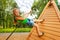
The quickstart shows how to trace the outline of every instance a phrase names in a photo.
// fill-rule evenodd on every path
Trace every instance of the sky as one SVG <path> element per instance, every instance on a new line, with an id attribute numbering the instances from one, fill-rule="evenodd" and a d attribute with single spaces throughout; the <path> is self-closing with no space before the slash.
<path id="1" fill-rule="evenodd" d="M 14 1 L 18 4 L 17 5 L 22 13 L 26 13 L 30 12 L 32 6 L 34 2 L 34 0 L 16 0 Z M 58 5 L 60 5 L 60 0 L 58 0 Z M 37 1 L 39 0 L 35 0 Z"/>
<path id="2" fill-rule="evenodd" d="M 58 0 L 58 5 L 60 5 L 60 0 Z"/>
<path id="3" fill-rule="evenodd" d="M 30 12 L 31 10 L 31 8 L 34 2 L 34 0 L 15 0 L 15 2 L 16 2 L 18 7 L 19 7 L 21 13 L 22 11 L 22 14 L 26 14 Z M 33 19 L 34 19 L 36 15 L 30 15 L 26 18 Z"/>
<path id="4" fill-rule="evenodd" d="M 59 1 L 60 3 L 60 0 L 58 0 Z"/>
<path id="5" fill-rule="evenodd" d="M 19 8 L 21 12 L 26 13 L 30 12 L 32 6 L 34 2 L 34 0 L 16 0 L 14 1 L 18 4 L 17 5 Z"/>

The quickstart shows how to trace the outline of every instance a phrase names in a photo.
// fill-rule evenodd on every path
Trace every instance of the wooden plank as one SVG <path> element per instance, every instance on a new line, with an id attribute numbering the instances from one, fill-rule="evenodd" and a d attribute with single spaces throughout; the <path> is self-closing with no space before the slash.
<path id="1" fill-rule="evenodd" d="M 60 37 L 60 33 L 56 32 L 52 30 L 41 28 L 39 28 L 43 30 L 43 32 L 46 32 L 50 34 L 55 36 Z"/>
<path id="2" fill-rule="evenodd" d="M 45 18 L 46 23 L 48 21 L 58 21 L 59 22 L 58 18 Z"/>
<path id="3" fill-rule="evenodd" d="M 39 37 L 42 38 L 44 40 L 56 40 L 54 38 L 43 35 L 44 36 Z"/>
<path id="4" fill-rule="evenodd" d="M 47 17 L 58 17 L 55 15 L 44 15 Z"/>
<path id="5" fill-rule="evenodd" d="M 45 13 L 45 15 L 52 15 L 50 16 L 54 15 L 56 16 L 56 14 L 55 13 L 51 13 L 47 12 L 49 13 Z"/>
<path id="6" fill-rule="evenodd" d="M 44 26 L 39 27 L 41 28 L 51 30 L 55 32 L 60 33 L 60 29 L 47 26 L 42 27 Z M 58 35 L 58 34 L 57 33 L 57 35 Z"/>
<path id="7" fill-rule="evenodd" d="M 56 12 L 59 19 L 60 21 L 60 13 L 58 8 L 55 2 L 53 0 L 52 2 Z"/>
<path id="8" fill-rule="evenodd" d="M 59 20 L 46 20 L 43 22 L 59 22 Z"/>
<path id="9" fill-rule="evenodd" d="M 46 17 L 44 18 L 48 18 L 52 19 L 55 18 L 53 19 L 58 19 L 58 17 Z"/>
<path id="10" fill-rule="evenodd" d="M 48 9 L 45 9 L 47 10 L 43 13 L 48 13 L 49 15 L 49 13 L 53 14 L 56 13 L 55 10 L 50 9 L 52 10 L 50 11 L 49 7 Z M 53 7 L 53 9 L 54 9 L 54 8 Z"/>
<path id="11" fill-rule="evenodd" d="M 56 25 L 50 24 L 42 24 L 44 28 L 44 26 L 52 27 L 60 29 L 60 25 Z M 42 25 L 40 24 L 39 24 L 40 26 Z"/>
<path id="12" fill-rule="evenodd" d="M 44 32 L 44 36 L 50 37 L 56 40 L 60 40 L 60 37 L 53 35 L 55 34 L 57 33 L 55 33 L 53 34 L 53 33 L 49 31 L 47 33 L 47 30 L 41 29 L 40 30 Z"/>
<path id="13" fill-rule="evenodd" d="M 56 17 L 44 17 L 45 21 L 45 22 L 50 21 L 51 22 L 55 21 L 59 22 L 59 19 Z"/>
<path id="14" fill-rule="evenodd" d="M 50 14 L 48 15 L 52 14 L 55 15 L 56 14 L 55 10 L 50 11 L 49 9 L 48 11 L 44 12 L 48 14 L 45 15 Z"/>
<path id="15" fill-rule="evenodd" d="M 48 12 L 44 14 L 47 15 L 52 15 L 50 16 L 55 15 L 57 16 L 56 13 L 52 12 Z"/>
<path id="16" fill-rule="evenodd" d="M 48 24 L 51 25 L 49 24 L 56 25 L 60 25 L 60 22 L 43 22 L 43 24 Z"/>

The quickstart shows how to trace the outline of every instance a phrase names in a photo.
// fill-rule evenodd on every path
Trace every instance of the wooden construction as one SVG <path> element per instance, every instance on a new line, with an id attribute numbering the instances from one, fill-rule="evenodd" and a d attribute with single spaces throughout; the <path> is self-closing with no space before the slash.
<path id="1" fill-rule="evenodd" d="M 42 23 L 38 23 L 40 31 L 45 33 L 44 34 L 44 35 L 39 37 L 37 31 L 36 32 L 36 27 L 33 27 L 28 37 L 27 36 L 27 40 L 60 40 L 60 15 L 59 10 L 54 0 L 50 1 L 49 1 L 43 11 L 38 19 L 44 19 L 46 20 Z"/>

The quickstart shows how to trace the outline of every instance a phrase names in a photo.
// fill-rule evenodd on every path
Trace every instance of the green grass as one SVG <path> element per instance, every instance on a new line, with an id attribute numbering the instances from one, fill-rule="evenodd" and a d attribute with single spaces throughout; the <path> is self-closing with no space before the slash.
<path id="1" fill-rule="evenodd" d="M 30 32 L 32 28 L 18 28 L 14 31 L 17 32 Z M 10 28 L 4 29 L 0 28 L 0 33 L 8 33 L 12 32 L 15 28 Z"/>

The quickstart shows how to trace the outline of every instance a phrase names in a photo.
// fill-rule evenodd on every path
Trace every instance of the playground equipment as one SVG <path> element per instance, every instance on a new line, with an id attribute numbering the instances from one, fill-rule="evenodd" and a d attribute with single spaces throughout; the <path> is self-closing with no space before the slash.
<path id="1" fill-rule="evenodd" d="M 60 13 L 58 8 L 54 0 L 50 0 L 47 4 L 42 13 L 41 14 L 38 19 L 44 19 L 46 20 L 42 23 L 38 23 L 40 31 L 45 33 L 44 34 L 44 35 L 39 37 L 37 31 L 36 32 L 36 27 L 33 27 L 30 33 L 27 38 L 27 40 L 60 40 Z"/>

